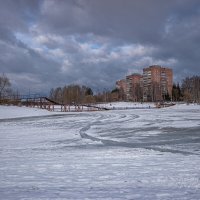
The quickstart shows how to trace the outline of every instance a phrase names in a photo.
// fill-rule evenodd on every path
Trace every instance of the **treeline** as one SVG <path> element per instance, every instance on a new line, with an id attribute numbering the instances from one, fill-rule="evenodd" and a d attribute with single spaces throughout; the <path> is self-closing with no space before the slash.
<path id="1" fill-rule="evenodd" d="M 190 77 L 186 77 L 186 78 L 182 80 L 182 82 L 181 87 L 179 84 L 175 84 L 173 85 L 172 96 L 172 100 L 175 101 L 184 101 L 189 103 L 192 102 L 196 103 L 200 103 L 200 76 L 194 76 Z"/>
<path id="2" fill-rule="evenodd" d="M 127 99 L 126 94 L 124 94 L 118 89 L 114 89 L 111 91 L 105 91 L 101 93 L 94 95 L 92 89 L 88 87 L 84 86 L 76 85 L 67 85 L 69 86 L 54 88 L 56 89 L 51 89 L 50 96 L 50 98 L 57 102 L 64 104 L 81 104 L 88 103 L 105 102 L 122 101 L 126 101 Z M 187 77 L 183 79 L 181 84 L 174 84 L 172 90 L 172 96 L 166 95 L 164 98 L 165 101 L 182 101 L 190 103 L 192 102 L 196 103 L 200 103 L 200 76 L 194 76 L 190 77 Z M 142 95 L 140 99 L 139 101 L 140 101 L 142 101 Z M 138 101 L 136 98 L 135 101 Z"/>
<path id="3" fill-rule="evenodd" d="M 181 88 L 179 84 L 180 83 L 176 84 L 174 82 L 172 90 L 172 100 L 175 101 L 183 101 L 183 93 Z"/>
<path id="4" fill-rule="evenodd" d="M 183 100 L 187 102 L 191 102 L 200 103 L 200 76 L 194 76 L 190 77 L 187 77 L 183 80 L 182 85 L 182 90 Z"/>
<path id="5" fill-rule="evenodd" d="M 50 98 L 56 102 L 63 104 L 84 104 L 102 102 L 110 102 L 120 100 L 118 99 L 119 93 L 118 95 L 118 90 L 109 91 L 105 91 L 94 95 L 94 94 L 91 88 L 83 85 L 84 86 L 76 85 L 68 85 L 68 86 L 53 88 L 51 89 L 49 97 Z"/>
<path id="6" fill-rule="evenodd" d="M 111 91 L 105 90 L 102 92 L 94 95 L 93 91 L 90 87 L 77 85 L 66 85 L 68 86 L 53 88 L 50 92 L 49 97 L 53 100 L 62 104 L 83 104 L 101 102 L 110 102 L 117 101 L 126 100 L 126 94 L 124 94 L 118 89 L 114 89 Z M 173 84 L 172 95 L 169 99 L 173 101 L 180 101 L 189 102 L 200 103 L 200 76 L 194 76 L 190 77 L 187 77 L 182 80 L 181 84 Z M 19 93 L 12 90 L 11 83 L 8 77 L 3 73 L 0 77 L 0 103 L 7 103 L 8 97 L 12 97 L 12 99 L 17 99 Z"/>
<path id="7" fill-rule="evenodd" d="M 84 86 L 76 85 L 68 85 L 68 86 L 53 88 L 52 88 L 50 92 L 50 96 L 49 97 L 53 100 L 59 103 L 64 104 L 78 104 L 87 103 L 91 103 L 95 102 L 92 89 L 88 87 Z"/>

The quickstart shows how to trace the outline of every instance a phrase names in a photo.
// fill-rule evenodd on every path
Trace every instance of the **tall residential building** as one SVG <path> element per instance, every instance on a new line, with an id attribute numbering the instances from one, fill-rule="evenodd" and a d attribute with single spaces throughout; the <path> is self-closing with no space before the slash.
<path id="1" fill-rule="evenodd" d="M 154 65 L 143 69 L 143 100 L 146 101 L 160 101 L 165 99 L 167 95 L 168 96 L 171 97 L 172 93 L 173 79 L 173 73 L 172 69 L 162 67 L 158 65 Z"/>
<path id="2" fill-rule="evenodd" d="M 141 82 L 143 82 L 142 75 L 134 73 L 134 74 L 126 76 L 126 98 L 127 100 L 136 101 L 141 101 L 142 99 L 142 87 L 143 83 Z"/>

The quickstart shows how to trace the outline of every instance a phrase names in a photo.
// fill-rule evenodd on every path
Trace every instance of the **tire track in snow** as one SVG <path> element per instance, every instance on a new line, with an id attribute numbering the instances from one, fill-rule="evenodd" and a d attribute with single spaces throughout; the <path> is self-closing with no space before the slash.
<path id="1" fill-rule="evenodd" d="M 81 129 L 79 133 L 80 133 L 81 138 L 86 139 L 88 139 L 95 142 L 101 142 L 103 145 L 108 146 L 116 146 L 132 148 L 142 148 L 144 149 L 157 151 L 161 152 L 178 153 L 185 155 L 199 155 L 199 154 L 181 150 L 164 148 L 165 147 L 160 147 L 158 146 L 169 144 L 171 144 L 171 141 L 167 141 L 147 142 L 133 142 L 135 143 L 122 142 L 109 139 L 98 138 L 88 134 L 87 132 L 92 126 L 99 125 L 105 125 L 105 123 L 107 120 L 113 122 L 115 122 L 113 118 L 113 117 L 116 118 L 116 115 L 102 115 L 94 121 L 89 124 Z M 124 115 L 124 114 L 117 117 L 119 123 L 121 123 L 128 118 L 128 119 L 133 121 L 135 119 L 140 117 L 138 115 L 134 115 L 134 118 L 130 119 L 130 116 L 133 117 L 133 115 Z M 177 142 L 180 143 L 181 143 L 181 141 Z"/>

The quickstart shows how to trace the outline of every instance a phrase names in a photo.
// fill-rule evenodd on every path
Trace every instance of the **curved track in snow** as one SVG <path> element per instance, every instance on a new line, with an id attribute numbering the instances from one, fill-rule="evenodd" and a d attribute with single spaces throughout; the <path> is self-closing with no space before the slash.
<path id="1" fill-rule="evenodd" d="M 95 112 L 72 113 L 50 116 L 31 116 L 27 113 L 26 117 L 16 118 L 19 114 L 13 115 L 13 119 L 0 119 L 0 189 L 1 199 L 6 199 L 10 200 L 17 199 L 75 199 L 79 200 L 86 199 L 135 199 L 178 200 L 182 199 L 191 200 L 199 200 L 200 192 L 199 166 L 200 164 L 200 118 L 199 120 L 200 107 L 193 109 L 185 107 L 178 109 L 162 109 L 158 110 L 154 109 Z M 37 115 L 42 115 L 46 113 L 40 113 Z"/>
<path id="2" fill-rule="evenodd" d="M 84 139 L 88 139 L 93 141 L 100 142 L 104 145 L 109 146 L 117 146 L 133 148 L 141 148 L 163 152 L 180 153 L 186 155 L 193 154 L 200 155 L 200 152 L 196 149 L 191 149 L 184 148 L 185 145 L 190 144 L 198 145 L 200 142 L 199 131 L 199 127 L 178 128 L 165 125 L 166 121 L 170 124 L 170 119 L 166 120 L 159 118 L 156 120 L 150 119 L 146 120 L 140 117 L 142 116 L 131 113 L 114 112 L 110 113 L 101 113 L 99 116 L 79 130 L 80 136 Z"/>

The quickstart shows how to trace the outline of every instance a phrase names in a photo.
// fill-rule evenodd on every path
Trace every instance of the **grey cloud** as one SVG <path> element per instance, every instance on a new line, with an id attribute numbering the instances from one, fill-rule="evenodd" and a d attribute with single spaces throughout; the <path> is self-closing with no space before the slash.
<path id="1" fill-rule="evenodd" d="M 96 89 L 103 88 L 113 88 L 116 80 L 123 77 L 128 73 L 136 71 L 138 72 L 148 65 L 153 64 L 163 64 L 174 69 L 176 81 L 189 74 L 198 74 L 200 59 L 199 55 L 200 49 L 199 45 L 200 39 L 200 4 L 199 0 L 175 0 L 171 1 L 159 0 L 72 0 L 65 1 L 63 0 L 41 0 L 37 1 L 17 0 L 0 0 L 0 72 L 8 73 L 16 87 L 25 88 L 24 91 L 31 88 L 35 91 L 40 91 L 47 90 L 54 86 L 62 86 L 66 84 L 75 83 L 86 84 Z M 137 46 L 141 46 L 144 50 L 139 51 Z M 21 37 L 17 38 L 16 33 L 21 33 Z"/>
<path id="2" fill-rule="evenodd" d="M 132 41 L 137 42 L 141 39 L 150 40 L 148 41 L 154 40 L 155 42 L 160 30 L 163 29 L 163 22 L 169 14 L 172 3 L 166 1 L 152 0 L 137 0 L 133 1 L 113 0 L 103 0 L 99 1 L 95 0 L 86 0 L 84 1 L 72 1 L 75 2 L 82 2 L 74 4 L 70 1 L 60 1 L 59 5 L 56 1 L 45 1 L 43 5 L 43 9 L 41 21 L 39 24 L 39 29 L 50 31 L 54 33 L 62 34 L 87 33 L 94 33 L 95 35 L 99 35 L 118 38 L 119 39 L 128 39 Z"/>

